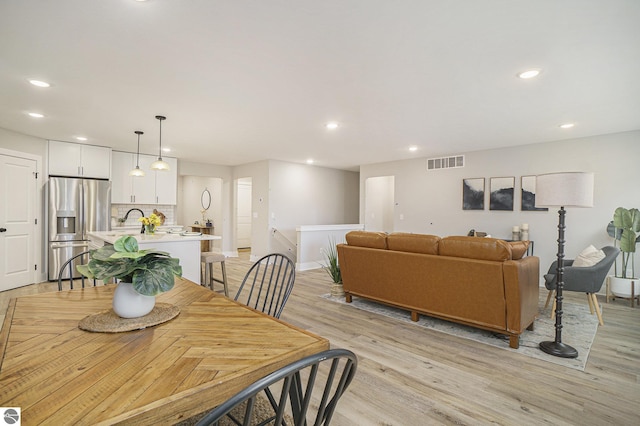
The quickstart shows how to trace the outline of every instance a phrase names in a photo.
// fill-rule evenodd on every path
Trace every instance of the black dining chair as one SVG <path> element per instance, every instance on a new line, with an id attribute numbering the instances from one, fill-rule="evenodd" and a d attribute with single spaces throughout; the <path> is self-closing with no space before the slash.
<path id="1" fill-rule="evenodd" d="M 332 349 L 312 355 L 292 363 L 253 383 L 211 411 L 198 422 L 196 426 L 218 425 L 223 418 L 231 413 L 230 418 L 238 425 L 268 424 L 279 425 L 286 424 L 284 420 L 289 413 L 293 417 L 295 425 L 329 425 L 339 400 L 353 380 L 357 365 L 357 356 L 347 349 Z M 267 419 L 255 417 L 262 414 L 262 410 L 255 410 L 262 391 L 266 392 L 272 412 Z M 275 395 L 271 392 L 270 388 L 277 388 L 281 391 Z M 317 407 L 312 410 L 310 406 Z M 312 395 L 317 397 L 312 400 Z"/>
<path id="2" fill-rule="evenodd" d="M 58 290 L 63 291 L 63 281 L 68 279 L 69 283 L 69 289 L 74 289 L 74 277 L 80 277 L 75 279 L 80 279 L 82 288 L 85 288 L 85 281 L 89 286 L 92 282 L 93 286 L 97 285 L 97 279 L 90 279 L 80 274 L 76 269 L 76 265 L 88 263 L 90 251 L 85 251 L 75 255 L 66 261 L 59 270 L 58 275 Z"/>
<path id="3" fill-rule="evenodd" d="M 295 266 L 292 260 L 283 254 L 273 253 L 263 257 L 253 264 L 245 276 L 234 299 L 248 306 L 274 317 L 279 318 L 293 288 L 295 280 Z"/>

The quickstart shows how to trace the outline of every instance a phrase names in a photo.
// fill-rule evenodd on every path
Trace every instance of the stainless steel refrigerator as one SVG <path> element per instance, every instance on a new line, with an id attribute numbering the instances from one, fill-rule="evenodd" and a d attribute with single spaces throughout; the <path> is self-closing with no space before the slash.
<path id="1" fill-rule="evenodd" d="M 105 180 L 58 177 L 50 177 L 48 184 L 48 280 L 56 280 L 60 267 L 73 256 L 89 249 L 89 241 L 88 232 L 95 231 L 110 231 L 111 189 L 111 182 Z"/>

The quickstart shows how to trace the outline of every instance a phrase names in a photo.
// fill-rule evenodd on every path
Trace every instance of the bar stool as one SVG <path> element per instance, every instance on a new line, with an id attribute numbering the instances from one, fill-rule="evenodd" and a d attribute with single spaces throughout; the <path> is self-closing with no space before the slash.
<path id="1" fill-rule="evenodd" d="M 215 252 L 201 252 L 201 261 L 204 265 L 204 276 L 201 276 L 201 281 L 204 285 L 208 285 L 213 291 L 213 281 L 223 284 L 224 288 L 224 293 L 226 297 L 229 297 L 225 261 L 226 258 L 224 254 Z M 222 280 L 218 279 L 213 276 L 213 264 L 218 262 L 221 264 L 222 272 Z"/>

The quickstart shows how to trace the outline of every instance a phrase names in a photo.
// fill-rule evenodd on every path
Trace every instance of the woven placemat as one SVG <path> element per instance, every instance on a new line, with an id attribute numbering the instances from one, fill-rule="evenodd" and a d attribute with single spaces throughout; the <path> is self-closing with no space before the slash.
<path id="1" fill-rule="evenodd" d="M 142 329 L 160 324 L 168 321 L 176 317 L 180 312 L 179 307 L 166 303 L 157 303 L 150 313 L 144 316 L 136 318 L 122 318 L 115 314 L 112 309 L 88 316 L 84 318 L 79 322 L 78 327 L 83 330 L 94 332 L 114 333 L 130 331 Z"/>

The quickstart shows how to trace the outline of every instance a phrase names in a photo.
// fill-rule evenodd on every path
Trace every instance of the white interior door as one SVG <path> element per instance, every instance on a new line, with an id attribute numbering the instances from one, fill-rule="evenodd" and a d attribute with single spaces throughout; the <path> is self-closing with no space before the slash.
<path id="1" fill-rule="evenodd" d="M 395 201 L 394 184 L 395 180 L 394 176 L 382 176 L 380 177 L 374 177 L 366 179 L 365 184 L 365 230 L 372 231 L 393 232 L 394 228 L 394 206 Z"/>
<path id="2" fill-rule="evenodd" d="M 35 237 L 36 232 L 35 217 L 37 189 L 36 170 L 37 164 L 35 160 L 4 155 L 0 154 L 0 291 L 6 290 L 30 284 L 35 282 Z"/>
<path id="3" fill-rule="evenodd" d="M 251 178 L 244 178 L 237 181 L 237 201 L 236 224 L 237 222 L 236 236 L 237 248 L 246 248 L 251 247 L 252 207 L 251 209 L 252 191 L 252 183 Z"/>

